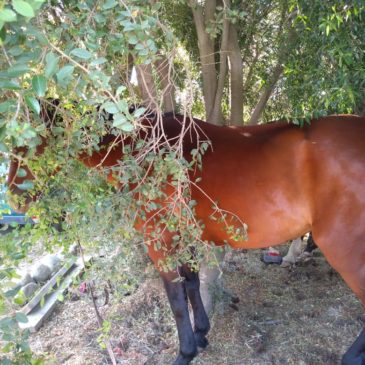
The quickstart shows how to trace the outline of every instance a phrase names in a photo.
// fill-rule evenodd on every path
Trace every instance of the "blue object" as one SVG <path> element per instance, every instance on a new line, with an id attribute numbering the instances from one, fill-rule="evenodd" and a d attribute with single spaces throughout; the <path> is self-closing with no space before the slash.
<path id="1" fill-rule="evenodd" d="M 6 198 L 6 190 L 7 190 L 5 185 L 1 185 L 3 186 L 0 186 L 0 226 L 5 225 L 11 225 L 15 224 L 22 225 L 30 224 L 34 225 L 36 222 L 35 220 L 29 217 L 24 214 L 15 212 L 7 203 Z"/>

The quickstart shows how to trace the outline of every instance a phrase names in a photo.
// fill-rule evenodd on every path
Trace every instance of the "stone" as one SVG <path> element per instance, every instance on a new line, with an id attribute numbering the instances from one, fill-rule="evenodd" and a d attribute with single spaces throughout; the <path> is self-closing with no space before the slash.
<path id="1" fill-rule="evenodd" d="M 38 289 L 39 287 L 39 285 L 33 282 L 30 282 L 21 289 L 25 297 L 25 298 L 30 299 Z"/>
<path id="2" fill-rule="evenodd" d="M 70 246 L 68 251 L 70 255 L 77 256 L 79 253 L 79 245 L 76 243 L 75 243 Z"/>
<path id="3" fill-rule="evenodd" d="M 50 268 L 52 274 L 53 273 L 55 272 L 60 268 L 61 264 L 61 259 L 58 254 L 48 254 L 50 255 L 46 255 L 45 257 L 41 259 L 40 263 Z"/>
<path id="4" fill-rule="evenodd" d="M 38 263 L 40 264 L 36 264 L 31 271 L 31 276 L 36 282 L 41 283 L 45 282 L 50 278 L 52 273 L 50 268 L 44 264 L 42 263 Z"/>
<path id="5" fill-rule="evenodd" d="M 29 272 L 25 272 L 21 277 L 18 283 L 18 285 L 22 286 L 22 287 L 30 283 L 34 282 Z"/>
<path id="6" fill-rule="evenodd" d="M 22 272 L 18 272 L 18 273 L 20 276 L 20 278 L 16 280 L 12 281 L 14 282 L 14 288 L 20 288 L 32 282 L 34 282 L 29 272 L 28 271 L 24 271 Z"/>

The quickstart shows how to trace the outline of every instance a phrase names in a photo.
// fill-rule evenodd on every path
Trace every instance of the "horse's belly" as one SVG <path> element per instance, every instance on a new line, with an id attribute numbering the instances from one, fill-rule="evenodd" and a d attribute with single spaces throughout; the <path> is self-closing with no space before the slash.
<path id="1" fill-rule="evenodd" d="M 203 240 L 217 244 L 227 243 L 234 248 L 261 248 L 281 244 L 288 240 L 296 238 L 309 231 L 311 227 L 309 216 L 304 206 L 294 204 L 287 208 L 267 207 L 261 209 L 257 203 L 255 210 L 254 207 L 246 210 L 243 208 L 238 211 L 234 210 L 230 211 L 227 209 L 221 212 L 218 210 L 213 214 L 205 213 L 201 210 L 197 212 L 205 227 L 202 237 Z"/>
<path id="2" fill-rule="evenodd" d="M 311 229 L 310 225 L 299 221 L 295 226 L 287 227 L 284 223 L 282 229 L 272 229 L 268 231 L 268 226 L 262 221 L 262 229 L 254 229 L 251 225 L 247 224 L 247 233 L 245 237 L 240 237 L 238 233 L 237 235 L 231 233 L 227 228 L 220 226 L 212 227 L 212 224 L 207 224 L 202 236 L 202 240 L 207 242 L 217 244 L 215 245 L 227 244 L 236 249 L 248 249 L 263 248 L 278 245 L 284 243 L 289 240 L 294 239 L 303 235 Z"/>

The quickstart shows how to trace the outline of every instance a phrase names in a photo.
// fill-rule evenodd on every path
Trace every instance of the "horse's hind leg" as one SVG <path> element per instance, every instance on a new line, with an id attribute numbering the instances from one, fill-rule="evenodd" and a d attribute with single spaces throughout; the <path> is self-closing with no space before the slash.
<path id="1" fill-rule="evenodd" d="M 365 331 L 364 329 L 361 333 L 345 354 L 342 359 L 342 365 L 364 365 L 365 363 Z"/>
<path id="2" fill-rule="evenodd" d="M 197 346 L 190 320 L 188 308 L 187 295 L 184 281 L 175 281 L 175 279 L 179 277 L 177 273 L 170 272 L 168 273 L 160 273 L 162 278 L 174 317 L 176 322 L 180 346 L 180 351 L 178 357 L 172 365 L 188 365 L 197 353 Z"/>
<path id="3" fill-rule="evenodd" d="M 194 322 L 194 334 L 197 346 L 204 348 L 208 345 L 208 340 L 205 338 L 210 328 L 209 318 L 206 313 L 202 300 L 200 292 L 200 285 L 199 274 L 198 272 L 194 272 L 186 265 L 184 265 L 182 270 L 185 278 L 185 286 L 189 300 L 191 304 L 193 310 Z"/>
<path id="4" fill-rule="evenodd" d="M 354 238 L 353 232 L 346 230 L 341 231 L 334 230 L 326 235 L 317 235 L 314 232 L 314 239 L 332 267 L 338 272 L 364 305 L 365 305 L 365 235 L 359 234 L 355 236 L 361 238 Z M 365 365 L 365 330 L 363 330 L 356 340 L 343 357 L 342 361 L 342 365 Z M 363 227 L 360 223 L 358 227 Z M 354 225 L 356 228 L 356 221 Z"/>

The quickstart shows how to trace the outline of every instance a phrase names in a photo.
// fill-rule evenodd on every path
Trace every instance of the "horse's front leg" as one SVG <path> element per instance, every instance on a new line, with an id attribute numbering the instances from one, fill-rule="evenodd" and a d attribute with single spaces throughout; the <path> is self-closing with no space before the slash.
<path id="1" fill-rule="evenodd" d="M 197 353 L 197 346 L 190 320 L 188 308 L 187 295 L 184 281 L 173 282 L 179 275 L 175 272 L 171 272 L 167 273 L 160 273 L 163 280 L 172 311 L 173 312 L 177 327 L 180 346 L 179 356 L 172 365 L 188 365 Z"/>
<path id="2" fill-rule="evenodd" d="M 210 328 L 209 318 L 206 313 L 202 300 L 200 292 L 200 286 L 199 273 L 191 271 L 188 265 L 184 265 L 182 269 L 183 276 L 185 277 L 185 285 L 187 293 L 190 303 L 192 307 L 194 319 L 194 334 L 197 346 L 203 348 L 205 348 L 208 344 L 208 340 L 205 338 Z"/>

